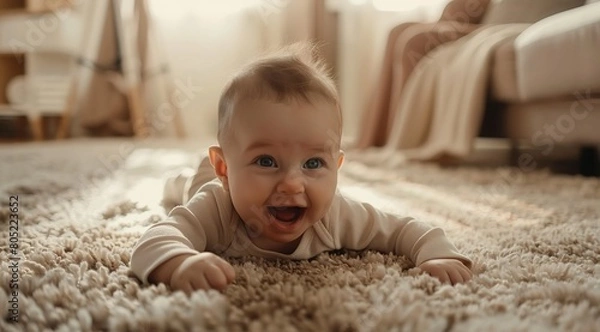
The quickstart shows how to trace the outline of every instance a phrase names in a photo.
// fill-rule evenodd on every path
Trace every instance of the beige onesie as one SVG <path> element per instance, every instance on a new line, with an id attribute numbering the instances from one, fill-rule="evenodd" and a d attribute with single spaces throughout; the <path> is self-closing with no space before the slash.
<path id="1" fill-rule="evenodd" d="M 429 259 L 443 258 L 452 258 L 460 260 L 470 267 L 472 263 L 469 258 L 461 254 L 447 238 L 442 229 L 431 227 L 424 223 L 409 217 L 401 217 L 379 211 L 369 204 L 352 200 L 336 193 L 328 213 L 305 232 L 296 250 L 291 255 L 260 249 L 252 243 L 252 233 L 244 224 L 234 209 L 229 195 L 224 189 L 218 179 L 214 179 L 214 172 L 206 159 L 201 164 L 196 174 L 188 182 L 185 189 L 179 191 L 183 204 L 172 209 L 167 219 L 151 226 L 143 235 L 134 248 L 131 259 L 131 270 L 146 284 L 148 276 L 157 266 L 177 255 L 209 251 L 225 257 L 235 257 L 253 255 L 268 258 L 307 259 L 324 252 L 343 248 L 354 250 L 372 249 L 381 252 L 407 256 L 416 266 Z M 166 200 L 177 201 L 177 197 L 165 197 Z M 167 190 L 166 196 L 178 194 Z M 188 198 L 187 192 L 195 193 Z"/>

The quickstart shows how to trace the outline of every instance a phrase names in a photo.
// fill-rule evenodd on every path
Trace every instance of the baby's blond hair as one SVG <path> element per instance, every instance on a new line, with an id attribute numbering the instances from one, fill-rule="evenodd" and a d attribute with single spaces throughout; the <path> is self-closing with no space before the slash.
<path id="1" fill-rule="evenodd" d="M 286 47 L 250 62 L 228 81 L 220 97 L 218 109 L 218 140 L 222 144 L 234 110 L 235 104 L 245 99 L 255 100 L 260 99 L 265 99 L 277 102 L 286 102 L 299 99 L 308 102 L 317 97 L 323 98 L 327 102 L 335 106 L 340 123 L 340 137 L 342 124 L 340 105 L 337 89 L 325 66 L 317 54 L 315 45 L 304 43 L 297 43 Z"/>

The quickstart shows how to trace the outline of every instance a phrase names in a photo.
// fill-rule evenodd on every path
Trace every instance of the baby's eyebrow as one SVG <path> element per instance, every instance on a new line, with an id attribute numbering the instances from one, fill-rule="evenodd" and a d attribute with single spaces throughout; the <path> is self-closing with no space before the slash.
<path id="1" fill-rule="evenodd" d="M 258 149 L 267 147 L 271 147 L 273 144 L 267 142 L 261 141 L 256 141 L 247 146 L 245 150 L 249 151 L 250 150 Z"/>
<path id="2" fill-rule="evenodd" d="M 246 151 L 250 151 L 258 149 L 267 148 L 280 147 L 284 147 L 285 144 L 280 142 L 259 141 L 255 141 L 248 145 L 244 150 Z M 304 148 L 310 151 L 318 153 L 327 152 L 330 150 L 325 143 L 320 144 L 301 144 Z"/>

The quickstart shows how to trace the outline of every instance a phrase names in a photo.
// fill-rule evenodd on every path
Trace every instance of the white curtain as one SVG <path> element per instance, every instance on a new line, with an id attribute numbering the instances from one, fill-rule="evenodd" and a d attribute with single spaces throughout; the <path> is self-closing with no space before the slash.
<path id="1" fill-rule="evenodd" d="M 218 99 L 222 88 L 229 76 L 251 58 L 267 50 L 292 42 L 315 38 L 315 5 L 318 0 L 175 0 L 171 1 L 149 0 L 149 7 L 177 85 L 184 87 L 187 97 L 181 104 L 188 137 L 215 137 Z M 354 136 L 368 96 L 374 90 L 373 83 L 378 72 L 387 32 L 396 24 L 407 21 L 432 21 L 438 19 L 446 0 L 326 0 L 326 9 L 338 13 L 336 74 L 344 111 L 345 132 L 347 136 Z"/>
<path id="2" fill-rule="evenodd" d="M 302 16 L 302 12 L 310 10 L 310 1 L 268 0 L 176 0 L 171 1 L 157 0 L 149 0 L 149 7 L 164 48 L 176 85 L 183 91 L 181 104 L 187 137 L 211 138 L 216 136 L 217 107 L 220 93 L 227 79 L 242 65 L 254 57 L 268 50 L 292 41 L 304 39 L 310 30 L 311 22 L 297 20 L 294 24 L 294 28 L 290 29 L 289 13 L 291 6 L 298 14 L 297 18 Z"/>

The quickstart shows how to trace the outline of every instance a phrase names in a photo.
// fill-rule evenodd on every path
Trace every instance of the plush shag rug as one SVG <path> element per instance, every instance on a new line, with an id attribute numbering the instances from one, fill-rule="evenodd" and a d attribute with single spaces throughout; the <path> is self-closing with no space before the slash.
<path id="1" fill-rule="evenodd" d="M 310 261 L 267 261 L 250 257 L 232 261 L 238 278 L 225 292 L 199 291 L 189 297 L 161 286 L 143 286 L 129 271 L 130 250 L 145 228 L 166 216 L 160 202 L 163 178 L 170 172 L 194 164 L 206 143 L 115 140 L 79 140 L 41 144 L 15 144 L 0 146 L 0 227 L 0 306 L 2 331 L 91 331 L 98 330 L 121 331 L 393 331 L 600 331 L 600 179 L 553 175 L 545 170 L 481 169 L 470 167 L 443 168 L 432 165 L 408 165 L 394 170 L 369 167 L 349 159 L 340 173 L 340 188 L 345 194 L 371 202 L 383 210 L 412 215 L 444 228 L 457 247 L 475 260 L 476 277 L 469 283 L 452 287 L 421 273 L 403 257 L 373 252 L 335 252 L 323 254 Z"/>

